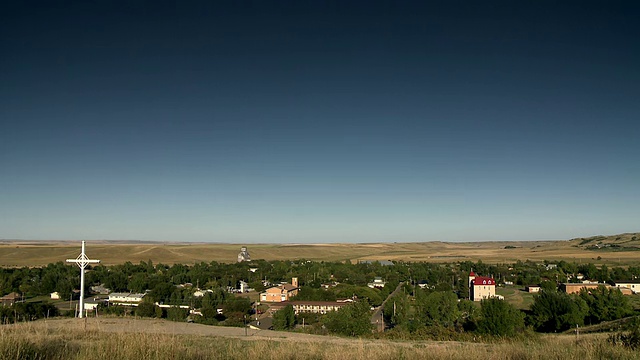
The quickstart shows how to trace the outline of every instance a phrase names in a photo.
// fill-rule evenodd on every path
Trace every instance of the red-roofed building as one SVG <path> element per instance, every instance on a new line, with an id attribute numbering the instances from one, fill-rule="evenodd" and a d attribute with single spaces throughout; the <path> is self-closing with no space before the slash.
<path id="1" fill-rule="evenodd" d="M 480 300 L 496 297 L 495 293 L 496 283 L 494 279 L 489 277 L 476 276 L 476 275 L 472 270 L 469 276 L 469 299 L 473 301 L 482 301 Z"/>

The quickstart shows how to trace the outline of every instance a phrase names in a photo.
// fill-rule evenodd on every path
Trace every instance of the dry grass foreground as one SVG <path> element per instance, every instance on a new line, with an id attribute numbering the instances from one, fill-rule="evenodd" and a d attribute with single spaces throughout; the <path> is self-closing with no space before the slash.
<path id="1" fill-rule="evenodd" d="M 320 261 L 396 260 L 407 261 L 451 262 L 468 260 L 475 261 L 481 260 L 487 263 L 510 263 L 520 260 L 564 260 L 568 261 L 604 263 L 611 265 L 626 265 L 637 261 L 640 257 L 640 242 L 638 234 L 623 234 L 606 237 L 584 244 L 585 239 L 551 241 L 489 242 L 450 243 L 440 242 L 406 243 L 315 244 L 259 244 L 247 245 L 253 259 L 280 260 L 306 259 Z M 178 263 L 189 264 L 214 261 L 229 263 L 235 261 L 241 245 L 237 244 L 202 243 L 174 243 L 87 241 L 87 253 L 92 258 L 100 259 L 104 265 L 122 264 L 127 261 L 134 263 L 151 260 L 155 263 L 173 264 Z M 79 254 L 80 241 L 6 241 L 0 241 L 0 267 L 41 266 L 75 257 Z M 608 248 L 597 251 L 587 249 L 588 246 L 598 242 L 624 244 L 620 251 L 612 251 Z"/>
<path id="2" fill-rule="evenodd" d="M 0 326 L 0 359 L 35 359 L 50 360 L 73 359 L 83 360 L 106 359 L 136 360 L 153 359 L 304 359 L 361 359 L 365 360 L 388 359 L 462 359 L 475 358 L 500 360 L 505 359 L 634 359 L 638 357 L 636 352 L 609 345 L 602 336 L 587 335 L 576 342 L 575 337 L 568 335 L 543 336 L 521 341 L 499 341 L 491 344 L 481 343 L 418 341 L 394 341 L 367 339 L 350 339 L 268 331 L 250 333 L 244 337 L 244 329 L 224 328 L 156 320 L 146 320 L 125 318 L 88 319 L 85 331 L 83 321 L 79 319 L 60 319 Z"/>

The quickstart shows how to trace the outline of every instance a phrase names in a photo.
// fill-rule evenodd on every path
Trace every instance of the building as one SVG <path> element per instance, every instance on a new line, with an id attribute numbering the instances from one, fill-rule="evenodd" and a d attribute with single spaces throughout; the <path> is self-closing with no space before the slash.
<path id="1" fill-rule="evenodd" d="M 250 255 L 247 249 L 247 247 L 241 247 L 241 252 L 238 254 L 237 259 L 238 262 L 242 262 L 246 261 L 247 262 L 251 261 Z"/>
<path id="2" fill-rule="evenodd" d="M 540 292 L 541 288 L 539 285 L 530 285 L 525 287 L 525 290 L 530 293 L 536 293 Z"/>
<path id="3" fill-rule="evenodd" d="M 103 285 L 101 284 L 102 285 L 92 286 L 90 288 L 92 293 L 96 294 L 105 295 L 109 294 L 111 291 Z"/>
<path id="4" fill-rule="evenodd" d="M 50 293 L 50 299 L 54 300 L 58 300 L 60 299 L 60 295 L 57 291 L 55 292 Z"/>
<path id="5" fill-rule="evenodd" d="M 391 266 L 396 265 L 390 260 L 358 260 L 358 264 L 374 264 L 376 263 L 382 266 Z"/>
<path id="6" fill-rule="evenodd" d="M 325 314 L 332 311 L 336 311 L 345 306 L 350 304 L 350 302 L 345 302 L 315 301 L 292 301 L 290 302 L 283 302 L 275 306 L 271 306 L 271 311 L 276 311 L 283 308 L 287 305 L 292 305 L 294 310 L 295 314 L 304 313 L 310 313 Z"/>
<path id="7" fill-rule="evenodd" d="M 144 298 L 145 294 L 137 293 L 111 293 L 109 296 L 109 305 L 118 305 L 133 306 L 137 306 Z"/>
<path id="8" fill-rule="evenodd" d="M 603 286 L 608 288 L 611 286 L 607 284 L 594 282 L 595 283 L 564 283 L 560 284 L 560 290 L 563 291 L 568 294 L 572 294 L 579 293 L 583 288 L 588 289 L 595 289 L 599 287 L 597 286 Z"/>
<path id="9" fill-rule="evenodd" d="M 375 277 L 373 281 L 373 282 L 368 283 L 367 286 L 371 288 L 384 288 L 384 287 L 386 283 L 381 277 Z"/>
<path id="10" fill-rule="evenodd" d="M 260 294 L 260 301 L 267 302 L 280 302 L 289 301 L 289 299 L 297 295 L 299 289 L 298 284 L 298 278 L 293 277 L 291 284 L 282 284 L 278 286 L 272 287 L 268 289 L 264 292 Z"/>
<path id="11" fill-rule="evenodd" d="M 640 282 L 622 281 L 618 282 L 615 282 L 615 286 L 618 288 L 623 289 L 623 288 L 630 289 L 633 294 L 636 294 L 640 292 Z"/>
<path id="12" fill-rule="evenodd" d="M 12 292 L 0 298 L 0 304 L 4 306 L 11 306 L 16 303 L 20 301 L 21 295 L 15 292 Z"/>
<path id="13" fill-rule="evenodd" d="M 469 299 L 473 301 L 480 301 L 484 299 L 492 298 L 496 297 L 495 291 L 496 287 L 496 283 L 494 279 L 490 277 L 477 276 L 472 270 L 469 275 Z"/>

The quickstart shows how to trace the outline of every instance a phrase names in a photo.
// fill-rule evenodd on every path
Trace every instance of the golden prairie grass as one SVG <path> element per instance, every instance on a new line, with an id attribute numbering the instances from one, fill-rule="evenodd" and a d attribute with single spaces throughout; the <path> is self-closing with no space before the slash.
<path id="1" fill-rule="evenodd" d="M 439 242 L 405 243 L 316 244 L 248 244 L 252 259 L 283 260 L 304 259 L 320 261 L 393 260 L 406 261 L 451 262 L 468 260 L 473 261 L 481 260 L 487 263 L 510 263 L 519 260 L 559 260 L 601 263 L 612 265 L 625 265 L 637 260 L 640 253 L 636 251 L 601 252 L 588 250 L 578 244 L 582 241 L 578 239 L 570 241 L 541 241 L 450 243 Z M 228 263 L 235 262 L 240 248 L 240 244 L 198 243 L 116 243 L 101 241 L 87 241 L 87 251 L 90 257 L 100 259 L 104 265 L 120 264 L 129 261 L 135 264 L 151 259 L 155 263 L 173 264 L 178 263 L 189 264 L 214 261 Z M 79 251 L 79 242 L 44 242 L 34 241 L 12 242 L 0 242 L 0 266 L 42 266 L 69 258 L 75 258 Z M 630 240 L 624 237 L 619 240 L 628 246 Z"/>
<path id="2" fill-rule="evenodd" d="M 564 335 L 537 336 L 527 340 L 497 340 L 490 343 L 415 341 L 395 341 L 364 339 L 300 340 L 280 338 L 256 340 L 195 335 L 176 335 L 153 333 L 113 333 L 96 330 L 83 331 L 80 326 L 53 329 L 29 324 L 0 327 L 0 359 L 28 359 L 51 360 L 65 359 L 88 360 L 98 359 L 145 360 L 255 359 L 276 360 L 286 359 L 359 360 L 396 359 L 464 359 L 472 358 L 498 360 L 563 359 L 589 360 L 594 359 L 637 359 L 637 352 L 611 345 L 606 340 L 606 335 L 584 335 L 577 343 L 574 336 Z"/>

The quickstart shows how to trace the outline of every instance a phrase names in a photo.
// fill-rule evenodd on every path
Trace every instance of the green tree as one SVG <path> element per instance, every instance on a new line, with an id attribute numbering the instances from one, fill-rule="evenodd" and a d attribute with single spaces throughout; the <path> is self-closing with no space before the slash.
<path id="1" fill-rule="evenodd" d="M 288 304 L 282 309 L 276 312 L 273 317 L 273 325 L 275 330 L 290 330 L 294 328 L 295 324 L 295 313 L 292 305 Z"/>
<path id="2" fill-rule="evenodd" d="M 528 318 L 529 323 L 538 331 L 545 332 L 550 332 L 563 331 L 578 325 L 583 325 L 584 319 L 588 312 L 588 307 L 585 301 L 580 298 L 574 298 L 564 292 L 544 291 L 534 297 L 534 301 L 531 307 L 531 313 Z"/>
<path id="3" fill-rule="evenodd" d="M 388 299 L 383 310 L 383 314 L 386 322 L 389 323 L 392 327 L 399 326 L 406 324 L 409 319 L 409 314 L 410 306 L 407 297 L 404 293 L 401 292 L 396 294 L 392 297 Z"/>
<path id="4" fill-rule="evenodd" d="M 136 307 L 135 312 L 137 316 L 146 317 L 155 317 L 156 315 L 156 306 L 152 303 L 148 301 L 144 301 L 141 303 Z"/>
<path id="5" fill-rule="evenodd" d="M 325 326 L 330 332 L 350 336 L 360 336 L 371 332 L 372 328 L 370 310 L 369 311 L 370 305 L 367 301 L 361 300 L 343 307 L 337 311 L 326 314 L 324 320 Z"/>
<path id="6" fill-rule="evenodd" d="M 458 298 L 453 292 L 448 291 L 446 292 L 434 292 L 424 297 L 419 298 L 417 306 L 419 313 L 419 317 L 422 318 L 424 323 L 431 326 L 442 326 L 446 327 L 453 326 L 456 320 L 460 317 L 460 313 L 458 309 Z"/>
<path id="7" fill-rule="evenodd" d="M 167 319 L 173 321 L 184 321 L 186 318 L 188 314 L 188 310 L 187 309 L 183 309 L 176 306 L 172 306 L 167 309 Z"/>
<path id="8" fill-rule="evenodd" d="M 481 301 L 481 318 L 478 324 L 478 331 L 482 333 L 498 336 L 513 336 L 524 328 L 524 317 L 521 312 L 505 301 L 496 298 L 492 298 Z"/>
<path id="9" fill-rule="evenodd" d="M 611 288 L 609 289 L 604 286 L 599 286 L 595 289 L 589 289 L 583 288 L 580 292 L 579 297 L 585 301 L 589 308 L 588 317 L 589 323 L 593 324 L 605 321 L 615 320 L 631 314 L 632 310 L 627 298 L 623 295 L 619 289 L 615 288 Z"/>

